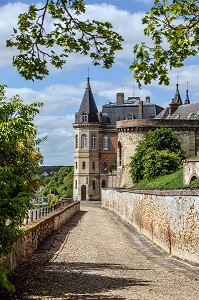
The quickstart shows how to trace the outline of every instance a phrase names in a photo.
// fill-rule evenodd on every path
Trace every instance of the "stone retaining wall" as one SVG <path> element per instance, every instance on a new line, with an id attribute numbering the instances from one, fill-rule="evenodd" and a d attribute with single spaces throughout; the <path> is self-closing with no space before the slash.
<path id="1" fill-rule="evenodd" d="M 194 263 L 199 263 L 199 195 L 198 190 L 141 190 L 119 189 L 102 189 L 102 207 L 106 208 L 115 212 L 125 221 L 130 224 L 155 244 L 174 256 L 184 259 Z"/>
<path id="2" fill-rule="evenodd" d="M 16 250 L 16 251 L 5 257 L 0 258 L 0 265 L 6 268 L 9 272 L 15 269 L 19 265 L 24 262 L 27 261 L 32 254 L 37 248 L 39 244 L 43 241 L 43 239 L 49 235 L 54 231 L 58 229 L 63 225 L 75 214 L 80 210 L 80 202 L 77 202 L 70 204 L 66 207 L 60 209 L 42 219 L 36 221 L 38 222 L 31 223 L 24 228 L 24 235 L 16 238 L 13 242 L 13 246 Z"/>

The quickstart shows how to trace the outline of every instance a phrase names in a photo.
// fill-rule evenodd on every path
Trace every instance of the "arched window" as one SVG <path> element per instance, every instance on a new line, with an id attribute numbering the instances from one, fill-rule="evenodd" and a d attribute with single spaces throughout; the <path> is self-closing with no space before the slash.
<path id="1" fill-rule="evenodd" d="M 82 122 L 88 122 L 88 114 L 89 113 L 86 112 L 82 113 Z"/>
<path id="2" fill-rule="evenodd" d="M 86 165 L 85 161 L 83 161 L 82 164 L 82 169 L 85 169 Z"/>
<path id="3" fill-rule="evenodd" d="M 77 161 L 75 164 L 75 168 L 77 169 Z"/>
<path id="4" fill-rule="evenodd" d="M 76 135 L 75 138 L 75 148 L 78 148 L 78 135 Z"/>
<path id="5" fill-rule="evenodd" d="M 75 180 L 75 189 L 77 189 L 77 180 Z"/>
<path id="6" fill-rule="evenodd" d="M 85 149 L 86 147 L 87 149 L 87 138 L 86 134 L 83 134 L 81 138 L 81 148 Z"/>
<path id="7" fill-rule="evenodd" d="M 127 117 L 128 120 L 130 120 L 134 118 L 132 114 L 128 114 Z"/>
<path id="8" fill-rule="evenodd" d="M 102 180 L 101 188 L 102 186 L 102 188 L 106 187 L 106 181 L 104 180 Z"/>
<path id="9" fill-rule="evenodd" d="M 104 173 L 108 173 L 108 163 L 105 161 L 103 164 L 103 169 Z"/>
<path id="10" fill-rule="evenodd" d="M 93 135 L 91 137 L 91 149 L 95 149 L 96 147 L 96 137 L 97 136 Z"/>
<path id="11" fill-rule="evenodd" d="M 104 135 L 103 140 L 103 150 L 108 150 L 109 146 L 109 137 L 106 135 Z"/>
<path id="12" fill-rule="evenodd" d="M 94 171 L 95 167 L 95 162 L 92 162 L 92 168 Z"/>
<path id="13" fill-rule="evenodd" d="M 95 189 L 95 181 L 94 179 L 92 183 L 93 189 L 94 191 Z"/>

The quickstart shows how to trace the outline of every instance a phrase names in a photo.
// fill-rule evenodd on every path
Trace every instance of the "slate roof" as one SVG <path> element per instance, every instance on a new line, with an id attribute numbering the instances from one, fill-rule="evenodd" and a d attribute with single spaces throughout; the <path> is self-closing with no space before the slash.
<path id="1" fill-rule="evenodd" d="M 126 104 L 124 103 L 123 105 L 109 104 L 107 104 L 103 105 L 102 110 L 102 123 L 105 124 L 114 124 L 118 121 L 120 120 L 131 119 L 138 119 L 139 117 L 139 105 L 136 103 L 130 104 Z M 153 118 L 163 110 L 163 108 L 157 105 L 150 103 L 143 103 L 143 119 L 151 119 Z"/>
<path id="2" fill-rule="evenodd" d="M 94 98 L 91 90 L 89 78 L 88 77 L 87 86 L 83 97 L 79 111 L 76 115 L 75 118 L 75 123 L 82 123 L 82 115 L 83 113 L 87 113 L 88 115 L 88 123 L 94 123 L 98 122 L 98 112 Z"/>
<path id="3" fill-rule="evenodd" d="M 199 103 L 193 103 L 191 104 L 183 105 L 179 106 L 175 112 L 168 118 L 170 118 L 191 119 L 199 119 Z"/>

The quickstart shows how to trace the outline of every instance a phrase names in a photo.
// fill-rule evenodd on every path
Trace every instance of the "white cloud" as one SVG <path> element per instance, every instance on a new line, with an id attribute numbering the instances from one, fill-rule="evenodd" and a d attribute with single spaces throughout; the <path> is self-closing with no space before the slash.
<path id="1" fill-rule="evenodd" d="M 119 9 L 115 6 L 102 3 L 103 4 L 87 5 L 87 13 L 80 18 L 87 19 L 103 21 L 110 21 L 113 25 L 114 30 L 121 34 L 124 38 L 123 49 L 122 51 L 118 51 L 116 55 L 117 59 L 127 58 L 131 58 L 133 56 L 132 51 L 134 44 L 141 41 L 145 39 L 143 32 L 143 26 L 141 23 L 142 13 L 131 13 L 127 11 Z M 0 26 L 1 53 L 0 60 L 0 67 L 7 65 L 11 65 L 13 55 L 16 55 L 16 50 L 14 49 L 6 48 L 5 43 L 7 39 L 11 38 L 13 32 L 13 28 L 17 28 L 17 16 L 28 9 L 28 5 L 20 2 L 15 3 L 9 3 L 3 6 L 0 6 L 0 13 L 1 17 Z M 83 64 L 90 64 L 90 58 L 82 55 L 76 54 L 70 54 L 66 64 L 63 68 L 71 69 L 78 65 Z M 52 20 L 47 17 L 46 21 L 46 25 L 47 29 L 52 28 Z M 50 67 L 52 72 L 59 72 L 52 67 Z M 42 4 L 38 4 L 39 6 Z M 100 10 L 100 14 L 98 13 Z"/>

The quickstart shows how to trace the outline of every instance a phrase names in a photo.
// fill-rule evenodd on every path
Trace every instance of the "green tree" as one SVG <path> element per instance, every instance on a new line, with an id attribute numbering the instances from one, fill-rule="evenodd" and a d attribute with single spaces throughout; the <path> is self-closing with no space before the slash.
<path id="1" fill-rule="evenodd" d="M 185 158 L 185 154 L 181 147 L 179 140 L 175 137 L 171 128 L 166 127 L 162 127 L 153 131 L 149 131 L 145 136 L 145 138 L 140 142 L 136 148 L 135 154 L 131 158 L 130 169 L 130 173 L 132 178 L 135 183 L 139 181 L 145 177 L 148 178 L 151 176 L 154 177 L 158 176 L 162 174 L 167 174 L 172 172 L 176 170 L 180 167 L 179 163 Z M 176 162 L 174 163 L 175 158 Z"/>
<path id="2" fill-rule="evenodd" d="M 15 47 L 19 50 L 19 54 L 13 59 L 13 65 L 17 68 L 20 75 L 27 79 L 41 79 L 49 74 L 48 67 L 49 62 L 57 68 L 61 68 L 65 63 L 69 53 L 80 53 L 84 55 L 90 55 L 94 65 L 99 65 L 102 61 L 104 68 L 110 68 L 114 61 L 115 51 L 122 49 L 121 43 L 123 40 L 121 36 L 112 30 L 112 26 L 110 22 L 104 22 L 83 20 L 83 16 L 86 10 L 85 1 L 81 0 L 59 0 L 55 1 L 47 0 L 42 8 L 30 4 L 28 12 L 20 14 L 18 18 L 18 28 L 14 30 L 12 38 L 7 41 L 7 47 Z M 47 16 L 51 18 L 53 22 L 53 26 L 52 30 L 46 27 L 46 21 Z"/>
<path id="3" fill-rule="evenodd" d="M 35 115 L 39 112 L 37 108 L 41 106 L 41 103 L 34 103 L 30 105 L 23 104 L 18 95 L 13 97 L 9 102 L 6 101 L 4 85 L 0 85 L 0 256 L 5 255 L 12 250 L 10 243 L 13 237 L 22 234 L 21 226 L 22 222 L 26 215 L 28 210 L 31 206 L 30 200 L 36 190 L 38 189 L 39 183 L 37 172 L 39 165 L 42 161 L 42 157 L 39 150 L 40 140 L 36 138 L 37 130 L 33 123 Z M 10 290 L 14 289 L 6 280 L 5 270 L 0 267 L 0 285 L 3 285 Z"/>
<path id="4" fill-rule="evenodd" d="M 47 177 L 44 182 L 44 187 L 42 191 L 41 190 L 41 195 L 47 196 L 47 195 L 51 193 L 57 195 L 59 195 L 59 197 L 66 198 L 72 198 L 73 194 L 73 167 L 67 167 L 69 166 L 65 167 L 61 167 L 58 172 L 53 175 L 50 179 L 50 181 Z"/>
<path id="5" fill-rule="evenodd" d="M 188 57 L 197 55 L 199 52 L 199 0 L 155 0 L 154 4 L 149 13 L 148 11 L 142 20 L 142 23 L 146 26 L 144 30 L 145 35 L 150 37 L 150 38 L 154 45 L 150 46 L 143 42 L 134 46 L 135 59 L 130 68 L 134 72 L 136 80 L 141 87 L 143 81 L 145 84 L 150 84 L 152 80 L 159 80 L 159 84 L 164 84 L 168 85 L 170 81 L 168 77 L 168 70 L 175 68 L 182 67 L 185 61 Z"/>

